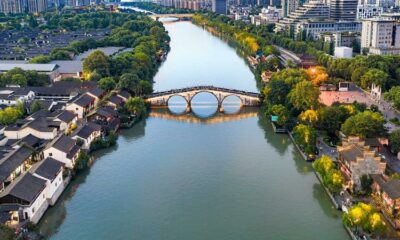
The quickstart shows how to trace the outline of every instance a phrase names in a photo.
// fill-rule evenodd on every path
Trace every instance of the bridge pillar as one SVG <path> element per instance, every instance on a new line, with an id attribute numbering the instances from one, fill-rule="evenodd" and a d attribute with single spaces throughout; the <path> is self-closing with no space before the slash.
<path id="1" fill-rule="evenodd" d="M 192 112 L 191 101 L 189 101 L 191 100 L 187 101 L 187 104 L 185 112 L 188 113 Z"/>

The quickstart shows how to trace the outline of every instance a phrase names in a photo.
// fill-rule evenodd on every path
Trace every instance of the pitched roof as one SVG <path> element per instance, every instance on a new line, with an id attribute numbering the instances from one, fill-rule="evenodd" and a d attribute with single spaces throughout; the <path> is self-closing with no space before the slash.
<path id="1" fill-rule="evenodd" d="M 31 173 L 27 172 L 8 186 L 1 194 L 0 192 L 0 199 L 8 195 L 10 195 L 23 200 L 29 203 L 29 205 L 34 202 L 34 201 L 41 192 L 45 189 L 46 185 L 46 180 L 41 179 L 32 175 Z"/>
<path id="2" fill-rule="evenodd" d="M 67 153 L 75 146 L 76 142 L 75 140 L 65 135 L 61 135 L 58 139 L 55 139 L 51 145 L 53 147 L 63 152 Z"/>
<path id="3" fill-rule="evenodd" d="M 20 144 L 25 144 L 31 147 L 35 147 L 36 145 L 42 141 L 41 139 L 34 136 L 30 134 L 20 140 L 19 143 Z"/>
<path id="4" fill-rule="evenodd" d="M 391 179 L 387 181 L 384 180 L 382 176 L 383 175 L 372 175 L 373 178 L 377 184 L 381 187 L 384 192 L 386 192 L 391 199 L 396 199 L 400 198 L 400 180 L 398 179 Z"/>
<path id="5" fill-rule="evenodd" d="M 36 174 L 52 181 L 54 180 L 62 169 L 64 164 L 61 162 L 54 159 L 55 158 L 48 157 L 31 168 L 30 172 Z"/>
<path id="6" fill-rule="evenodd" d="M 118 94 L 118 95 L 123 97 L 127 99 L 132 96 L 131 95 L 131 94 L 125 90 L 121 90 Z"/>
<path id="7" fill-rule="evenodd" d="M 94 102 L 95 99 L 87 94 L 84 94 L 74 100 L 73 103 L 74 103 L 79 106 L 83 107 L 87 107 L 90 103 Z"/>
<path id="8" fill-rule="evenodd" d="M 114 105 L 119 105 L 123 103 L 123 99 L 121 97 L 114 95 L 113 95 L 109 98 L 109 102 L 116 104 Z"/>
<path id="9" fill-rule="evenodd" d="M 15 68 L 21 68 L 21 69 L 26 71 L 28 70 L 32 70 L 42 72 L 50 72 L 55 70 L 58 66 L 55 64 L 32 64 L 14 63 L 0 63 L 0 71 L 7 71 L 11 70 Z"/>
<path id="10" fill-rule="evenodd" d="M 101 131 L 101 126 L 95 123 L 89 122 L 88 122 L 78 131 L 76 135 L 80 137 L 81 138 L 87 139 L 93 132 L 97 131 Z"/>
<path id="11" fill-rule="evenodd" d="M 104 92 L 101 88 L 97 87 L 93 89 L 88 92 L 90 94 L 94 96 L 99 97 L 103 95 L 104 93 Z"/>
<path id="12" fill-rule="evenodd" d="M 70 122 L 76 117 L 75 114 L 71 113 L 73 112 L 68 111 L 64 111 L 56 117 L 58 118 L 58 119 L 64 122 L 70 123 L 68 122 Z"/>
<path id="13" fill-rule="evenodd" d="M 27 159 L 32 155 L 33 151 L 33 150 L 27 147 L 23 146 L 5 155 L 4 156 L 0 161 L 0 181 L 3 181 L 10 176 L 11 173 Z"/>
<path id="14" fill-rule="evenodd" d="M 352 145 L 340 151 L 341 157 L 342 157 L 344 161 L 349 162 L 356 161 L 357 157 L 362 157 L 363 155 L 363 149 L 358 146 L 354 145 Z"/>
<path id="15" fill-rule="evenodd" d="M 97 114 L 104 117 L 113 117 L 118 115 L 117 111 L 112 107 L 108 106 L 106 106 L 104 107 L 98 108 L 95 113 L 96 114 Z"/>
<path id="16" fill-rule="evenodd" d="M 59 72 L 63 74 L 69 74 L 73 73 L 73 74 L 84 71 L 83 70 L 83 65 L 82 61 L 78 60 L 54 60 L 56 61 L 52 61 L 49 63 L 56 64 L 59 66 Z"/>

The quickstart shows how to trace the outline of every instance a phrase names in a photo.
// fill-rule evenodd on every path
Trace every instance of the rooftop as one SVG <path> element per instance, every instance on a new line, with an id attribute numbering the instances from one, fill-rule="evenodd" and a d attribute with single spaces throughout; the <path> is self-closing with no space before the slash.
<path id="1" fill-rule="evenodd" d="M 30 172 L 38 175 L 50 180 L 51 181 L 53 181 L 62 169 L 64 164 L 61 162 L 54 159 L 55 158 L 48 157 L 37 164 L 31 168 Z"/>
<path id="2" fill-rule="evenodd" d="M 15 68 L 20 68 L 26 71 L 29 70 L 34 70 L 40 72 L 51 72 L 57 69 L 58 66 L 55 64 L 33 64 L 13 63 L 0 63 L 0 71 L 7 71 L 11 70 Z"/>
<path id="3" fill-rule="evenodd" d="M 0 203 L 2 198 L 8 195 L 10 195 L 20 199 L 27 202 L 29 205 L 34 202 L 34 201 L 37 197 L 43 190 L 46 186 L 46 180 L 41 179 L 32 175 L 31 173 L 27 172 L 12 183 L 1 193 L 0 194 Z M 4 203 L 13 203 L 11 202 L 3 202 Z"/>

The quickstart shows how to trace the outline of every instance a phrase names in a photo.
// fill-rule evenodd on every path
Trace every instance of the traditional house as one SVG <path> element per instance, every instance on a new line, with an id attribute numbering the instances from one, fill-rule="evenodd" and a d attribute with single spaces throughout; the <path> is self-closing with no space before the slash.
<path id="1" fill-rule="evenodd" d="M 124 100 L 125 99 L 121 97 L 116 95 L 112 95 L 109 99 L 107 103 L 107 105 L 112 107 L 116 109 L 119 107 L 123 106 L 125 102 Z"/>
<path id="2" fill-rule="evenodd" d="M 70 111 L 77 115 L 79 119 L 80 118 L 83 118 L 94 109 L 95 105 L 95 98 L 87 94 L 83 94 L 67 103 L 66 110 Z"/>
<path id="3" fill-rule="evenodd" d="M 101 89 L 102 88 L 97 87 L 91 90 L 86 93 L 87 94 L 92 97 L 95 98 L 95 105 L 97 106 L 102 98 L 104 97 L 105 93 L 106 92 Z"/>
<path id="4" fill-rule="evenodd" d="M 376 205 L 380 206 L 382 211 L 385 215 L 391 219 L 390 223 L 398 230 L 400 229 L 400 180 L 398 179 L 390 179 L 386 176 L 380 175 L 371 175 L 374 181 L 372 187 L 374 195 L 373 199 L 375 200 Z"/>
<path id="5" fill-rule="evenodd" d="M 78 139 L 82 141 L 82 148 L 85 149 L 89 149 L 91 144 L 95 139 L 100 137 L 102 132 L 102 128 L 101 126 L 97 124 L 92 122 L 88 122 L 80 129 L 76 132 L 76 136 L 75 134 L 72 138 L 78 140 Z"/>
<path id="6" fill-rule="evenodd" d="M 13 182 L 16 178 L 25 172 L 30 168 L 32 164 L 32 160 L 34 160 L 34 156 L 33 157 L 34 152 L 31 148 L 23 146 L 13 150 L 9 152 L 4 153 L 4 154 L 0 160 L 0 192 L 4 190 L 6 186 Z"/>
<path id="7" fill-rule="evenodd" d="M 340 169 L 344 175 L 346 180 L 346 184 L 349 189 L 355 188 L 358 189 L 361 183 L 360 178 L 364 175 L 380 174 L 384 173 L 386 166 L 386 162 L 382 161 L 381 157 L 377 156 L 376 152 L 369 147 L 365 145 L 365 142 L 361 140 L 357 137 L 349 137 L 343 140 L 342 145 L 338 147 L 339 157 L 339 161 Z"/>
<path id="8" fill-rule="evenodd" d="M 117 110 L 110 106 L 107 106 L 99 108 L 88 118 L 91 122 L 94 122 L 102 126 L 104 132 L 105 131 L 117 131 L 119 127 L 120 123 L 119 115 Z"/>
<path id="9" fill-rule="evenodd" d="M 26 172 L 25 174 L 19 177 L 0 194 L 0 204 L 16 204 L 20 205 L 22 210 L 22 214 L 19 214 L 19 208 L 10 214 L 16 217 L 20 216 L 21 218 L 15 219 L 22 223 L 24 220 L 28 220 L 35 224 L 39 222 L 40 219 L 48 208 L 49 203 L 46 197 L 46 180 L 39 178 L 35 176 L 29 172 Z"/>
<path id="10" fill-rule="evenodd" d="M 127 100 L 128 102 L 128 100 L 131 96 L 131 94 L 125 90 L 120 90 L 117 95 L 119 97 L 123 99 L 125 103 Z"/>
<path id="11" fill-rule="evenodd" d="M 50 205 L 54 205 L 63 191 L 65 186 L 64 185 L 63 173 L 64 165 L 62 162 L 58 161 L 53 158 L 48 157 L 31 168 L 30 171 L 34 176 L 42 179 L 46 181 L 47 188 L 45 193 Z"/>
<path id="12" fill-rule="evenodd" d="M 62 111 L 61 113 L 57 115 L 54 119 L 55 121 L 59 121 L 62 122 L 62 127 L 60 130 L 62 131 L 67 130 L 72 127 L 72 125 L 76 124 L 77 120 L 78 120 L 77 116 L 73 113 L 69 111 Z"/>
<path id="13" fill-rule="evenodd" d="M 12 106 L 18 104 L 16 103 L 21 102 L 23 103 L 32 101 L 35 97 L 35 93 L 27 88 L 11 87 L 7 88 L 0 88 L 0 104 L 8 106 Z"/>
<path id="14" fill-rule="evenodd" d="M 29 135 L 32 135 L 38 138 L 43 139 L 53 139 L 57 134 L 60 128 L 61 123 L 58 121 L 52 121 L 44 117 L 38 117 L 35 119 L 29 119 L 19 120 L 13 125 L 7 126 L 4 131 L 4 135 L 9 139 L 21 139 Z"/>
<path id="15" fill-rule="evenodd" d="M 63 163 L 64 163 L 67 168 L 73 169 L 76 161 L 80 152 L 80 147 L 76 144 L 76 140 L 72 138 L 62 134 L 49 143 L 45 150 L 43 151 L 44 155 L 45 158 L 50 157 L 54 158 L 54 159 Z"/>

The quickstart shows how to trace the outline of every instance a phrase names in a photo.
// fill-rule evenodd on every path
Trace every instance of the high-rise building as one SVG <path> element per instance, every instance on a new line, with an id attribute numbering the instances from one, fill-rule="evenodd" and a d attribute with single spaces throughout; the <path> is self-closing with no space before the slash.
<path id="1" fill-rule="evenodd" d="M 299 6 L 300 5 L 299 0 L 282 0 L 281 3 L 281 4 L 283 11 L 283 15 L 284 17 L 288 16 L 288 15 L 296 10 Z"/>
<path id="2" fill-rule="evenodd" d="M 36 13 L 43 12 L 47 10 L 48 3 L 47 0 L 29 0 L 27 1 L 28 5 L 28 12 L 31 13 Z"/>
<path id="3" fill-rule="evenodd" d="M 297 23 L 304 20 L 319 19 L 328 19 L 329 17 L 329 6 L 319 1 L 311 1 L 307 3 L 306 3 L 302 6 L 297 8 L 294 12 L 290 13 L 287 17 L 282 18 L 277 24 L 276 22 L 276 27 L 275 31 L 279 32 L 280 31 L 284 31 L 291 28 L 292 27 Z"/>
<path id="4" fill-rule="evenodd" d="M 0 12 L 7 14 L 13 13 L 14 14 L 19 13 L 23 13 L 24 11 L 24 6 L 22 0 L 0 0 Z"/>
<path id="5" fill-rule="evenodd" d="M 70 6 L 74 7 L 79 6 L 89 6 L 90 4 L 90 0 L 65 0 L 65 6 Z"/>
<path id="6" fill-rule="evenodd" d="M 370 18 L 372 18 L 376 16 L 380 16 L 383 12 L 383 7 L 381 7 L 375 4 L 366 4 L 362 5 L 358 5 L 357 8 L 357 12 L 356 19 L 359 20 Z"/>
<path id="7" fill-rule="evenodd" d="M 356 19 L 356 14 L 358 2 L 357 0 L 331 0 L 330 3 L 330 18 L 337 21 L 342 20 L 352 21 Z"/>
<path id="8" fill-rule="evenodd" d="M 212 11 L 219 14 L 227 14 L 227 0 L 212 0 Z"/>
<path id="9" fill-rule="evenodd" d="M 368 49 L 370 54 L 384 55 L 391 54 L 400 54 L 400 23 L 394 20 L 389 19 L 377 18 L 373 18 L 369 19 L 362 20 L 361 49 Z"/>

